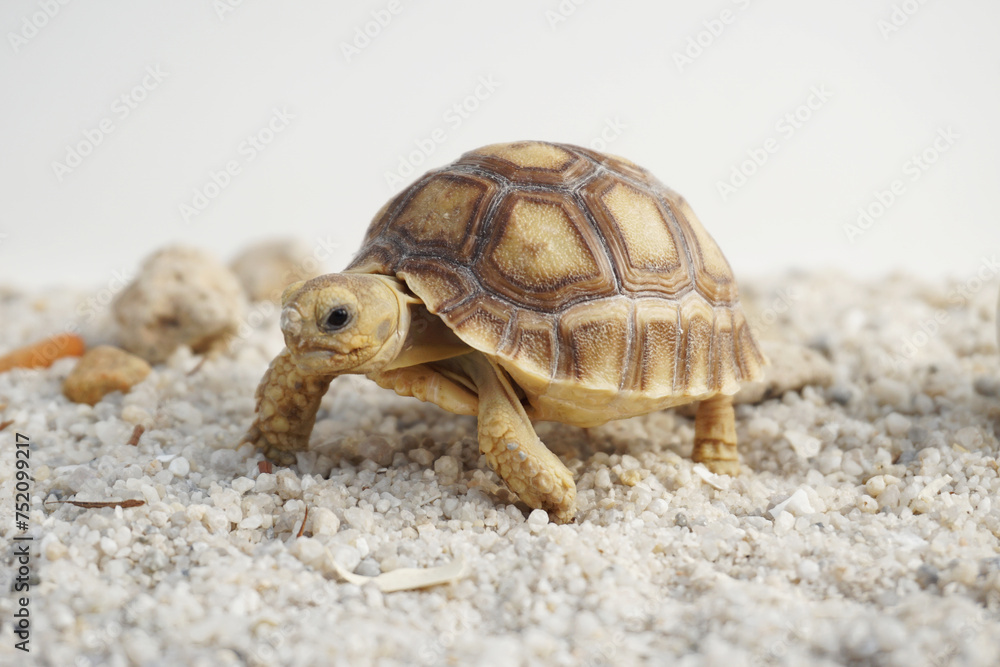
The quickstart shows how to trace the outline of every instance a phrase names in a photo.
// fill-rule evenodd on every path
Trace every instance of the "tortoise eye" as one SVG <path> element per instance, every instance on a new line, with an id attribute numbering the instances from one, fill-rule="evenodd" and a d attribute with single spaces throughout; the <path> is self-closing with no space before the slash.
<path id="1" fill-rule="evenodd" d="M 340 306 L 331 310 L 321 324 L 321 328 L 327 332 L 333 332 L 341 329 L 351 320 L 350 313 L 346 307 Z"/>

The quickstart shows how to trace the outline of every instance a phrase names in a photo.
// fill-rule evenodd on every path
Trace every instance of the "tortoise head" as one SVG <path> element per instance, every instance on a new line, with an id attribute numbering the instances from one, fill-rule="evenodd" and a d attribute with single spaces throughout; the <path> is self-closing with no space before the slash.
<path id="1" fill-rule="evenodd" d="M 409 325 L 409 310 L 406 306 L 415 299 L 406 295 L 400 282 L 392 278 L 378 275 L 344 273 L 326 275 L 289 285 L 283 292 L 280 324 L 287 347 L 300 370 L 316 375 L 330 375 L 346 373 L 366 373 L 378 370 L 393 360 L 402 348 Z"/>

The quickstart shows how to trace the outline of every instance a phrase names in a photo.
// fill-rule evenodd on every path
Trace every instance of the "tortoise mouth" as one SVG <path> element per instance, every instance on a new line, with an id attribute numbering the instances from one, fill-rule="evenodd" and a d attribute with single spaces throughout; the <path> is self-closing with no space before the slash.
<path id="1" fill-rule="evenodd" d="M 337 373 L 347 369 L 340 368 L 335 362 L 337 355 L 334 351 L 314 346 L 310 346 L 305 348 L 298 348 L 293 351 L 292 357 L 295 364 L 300 370 L 316 373 Z"/>
<path id="2" fill-rule="evenodd" d="M 317 345 L 313 344 L 294 348 L 292 356 L 295 364 L 300 370 L 321 374 L 343 374 L 354 373 L 365 364 L 367 360 L 358 360 L 350 355 L 343 355 L 335 350 Z"/>

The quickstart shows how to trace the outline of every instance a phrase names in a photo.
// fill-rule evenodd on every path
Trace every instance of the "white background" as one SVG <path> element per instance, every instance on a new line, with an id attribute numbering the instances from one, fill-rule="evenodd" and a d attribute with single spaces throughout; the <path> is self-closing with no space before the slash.
<path id="1" fill-rule="evenodd" d="M 228 258 L 251 241 L 284 234 L 305 238 L 335 271 L 350 259 L 371 216 L 394 191 L 385 177 L 440 128 L 433 151 L 408 179 L 483 143 L 535 138 L 598 146 L 636 161 L 685 196 L 726 253 L 738 276 L 829 266 L 872 277 L 900 268 L 927 277 L 972 273 L 1000 244 L 996 215 L 1000 144 L 1000 4 L 993 0 L 846 0 L 820 3 L 789 0 L 718 0 L 713 2 L 509 1 L 500 3 L 397 0 L 363 2 L 232 0 L 180 2 L 5 0 L 0 11 L 0 284 L 105 286 L 168 241 L 195 244 Z M 189 222 L 179 212 L 232 159 L 240 172 Z M 856 223 L 859 207 L 878 209 L 876 194 L 896 181 L 899 195 L 863 233 L 850 240 L 844 226 Z M 724 196 L 718 187 L 770 138 L 773 152 L 736 191 Z M 267 126 L 277 108 L 295 116 L 251 162 L 243 142 Z M 102 140 L 69 172 L 56 168 L 88 132 Z M 375 36 L 354 53 L 343 51 L 366 26 Z M 909 161 L 926 150 L 937 160 L 922 171 Z M 827 101 L 801 108 L 819 88 L 830 93 Z M 793 134 L 783 116 L 798 112 L 803 119 Z M 955 139 L 934 149 L 935 136 L 949 129 Z M 125 117 L 123 94 L 136 106 Z M 146 69 L 164 73 L 158 83 Z M 463 118 L 451 107 L 466 104 Z"/>

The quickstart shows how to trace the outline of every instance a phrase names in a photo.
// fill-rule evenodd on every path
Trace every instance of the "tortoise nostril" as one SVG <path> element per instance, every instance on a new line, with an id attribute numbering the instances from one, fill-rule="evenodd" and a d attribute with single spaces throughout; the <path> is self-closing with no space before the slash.
<path id="1" fill-rule="evenodd" d="M 300 334 L 302 326 L 302 322 L 303 318 L 300 312 L 294 307 L 287 306 L 282 309 L 280 320 L 280 327 L 283 333 L 294 336 Z"/>

